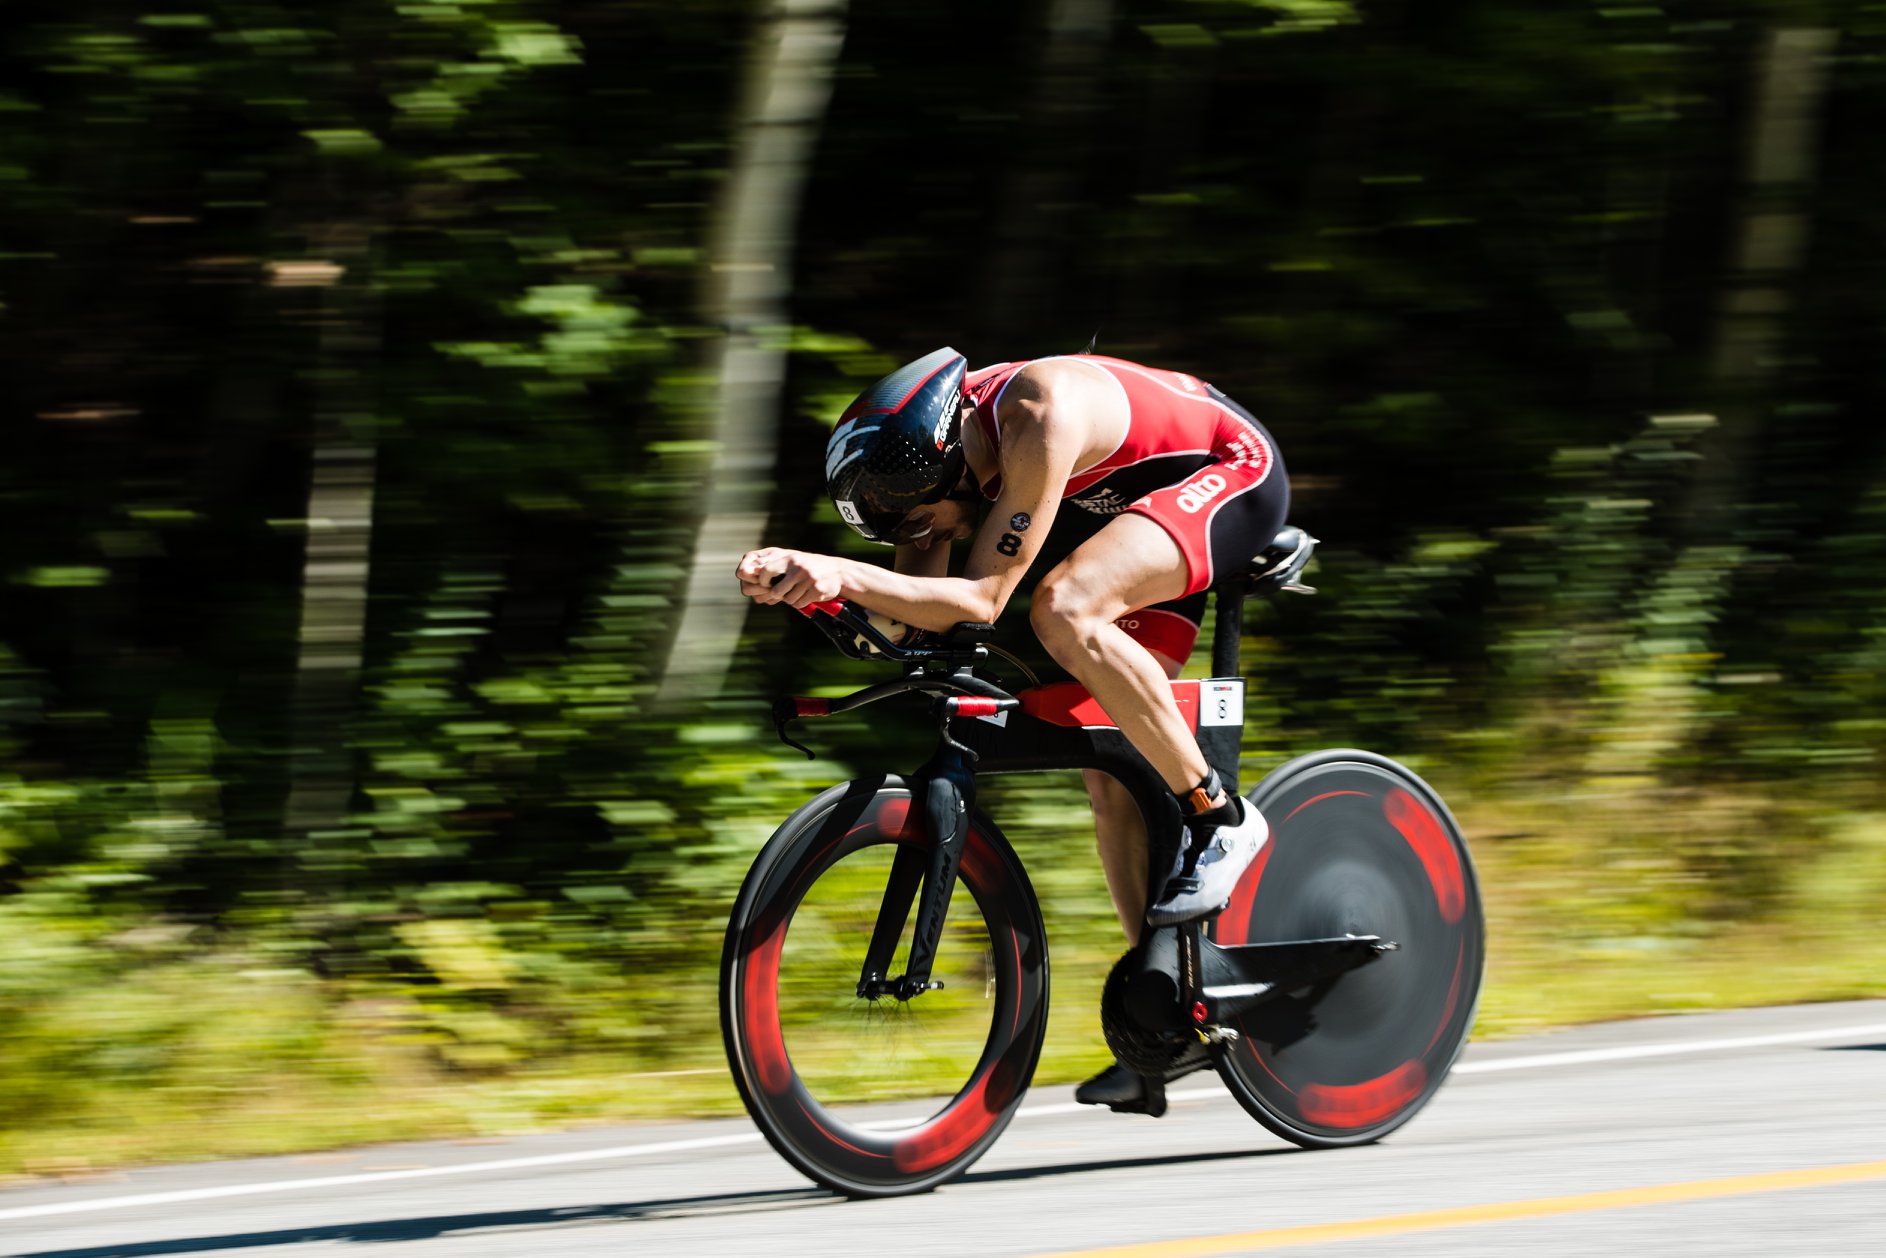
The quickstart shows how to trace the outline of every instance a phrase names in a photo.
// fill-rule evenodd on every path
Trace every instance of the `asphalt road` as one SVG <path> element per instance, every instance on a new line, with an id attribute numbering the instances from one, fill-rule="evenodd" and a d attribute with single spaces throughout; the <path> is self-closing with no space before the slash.
<path id="1" fill-rule="evenodd" d="M 506 1141 L 385 1146 L 341 1154 L 168 1168 L 0 1192 L 0 1253 L 37 1258 L 125 1258 L 248 1251 L 254 1258 L 356 1254 L 369 1244 L 377 1258 L 677 1254 L 1114 1255 L 1173 1258 L 1289 1249 L 1354 1258 L 1420 1255 L 1886 1255 L 1886 1000 L 1645 1020 L 1470 1048 L 1451 1081 L 1416 1121 L 1377 1146 L 1332 1152 L 1299 1152 L 1260 1129 L 1205 1075 L 1174 1086 L 1178 1103 L 1164 1120 L 1110 1115 L 1071 1105 L 1069 1088 L 1040 1088 L 999 1143 L 963 1180 L 921 1198 L 847 1203 L 809 1187 L 741 1120 L 636 1126 Z"/>

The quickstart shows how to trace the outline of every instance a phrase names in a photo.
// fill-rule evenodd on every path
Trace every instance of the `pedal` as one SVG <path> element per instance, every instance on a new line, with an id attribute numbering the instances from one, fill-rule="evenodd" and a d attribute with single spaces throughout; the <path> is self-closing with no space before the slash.
<path id="1" fill-rule="evenodd" d="M 1137 1099 L 1107 1106 L 1113 1113 L 1143 1114 L 1155 1118 L 1163 1117 L 1168 1109 L 1164 1081 L 1154 1076 L 1141 1075 L 1142 1094 Z"/>

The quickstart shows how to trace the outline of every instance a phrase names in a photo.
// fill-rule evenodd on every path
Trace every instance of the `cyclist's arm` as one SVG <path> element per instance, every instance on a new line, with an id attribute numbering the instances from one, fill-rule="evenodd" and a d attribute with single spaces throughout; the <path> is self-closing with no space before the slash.
<path id="1" fill-rule="evenodd" d="M 840 575 L 844 597 L 917 628 L 944 630 L 961 621 L 992 622 L 998 618 L 1039 551 L 1059 508 L 1061 491 L 1086 446 L 1091 424 L 1081 422 L 1085 406 L 1081 382 L 1057 383 L 1031 368 L 1017 375 L 1003 397 L 1002 492 L 974 539 L 963 577 L 898 572 L 847 561 Z"/>

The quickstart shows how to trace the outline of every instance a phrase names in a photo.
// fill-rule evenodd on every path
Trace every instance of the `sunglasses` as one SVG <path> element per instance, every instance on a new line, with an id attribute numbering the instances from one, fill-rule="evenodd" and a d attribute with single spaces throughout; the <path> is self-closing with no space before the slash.
<path id="1" fill-rule="evenodd" d="M 914 512 L 896 525 L 885 534 L 885 539 L 895 544 L 907 544 L 925 536 L 932 531 L 934 523 L 934 513 L 926 510 Z"/>

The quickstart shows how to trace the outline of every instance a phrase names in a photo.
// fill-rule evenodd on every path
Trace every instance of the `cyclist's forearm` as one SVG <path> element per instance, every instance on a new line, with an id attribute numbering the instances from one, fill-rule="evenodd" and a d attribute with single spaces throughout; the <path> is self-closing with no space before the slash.
<path id="1" fill-rule="evenodd" d="M 942 632 L 963 621 L 991 622 L 998 616 L 1007 597 L 992 581 L 894 572 L 871 564 L 848 562 L 843 573 L 843 596 L 871 610 L 917 628 Z"/>

